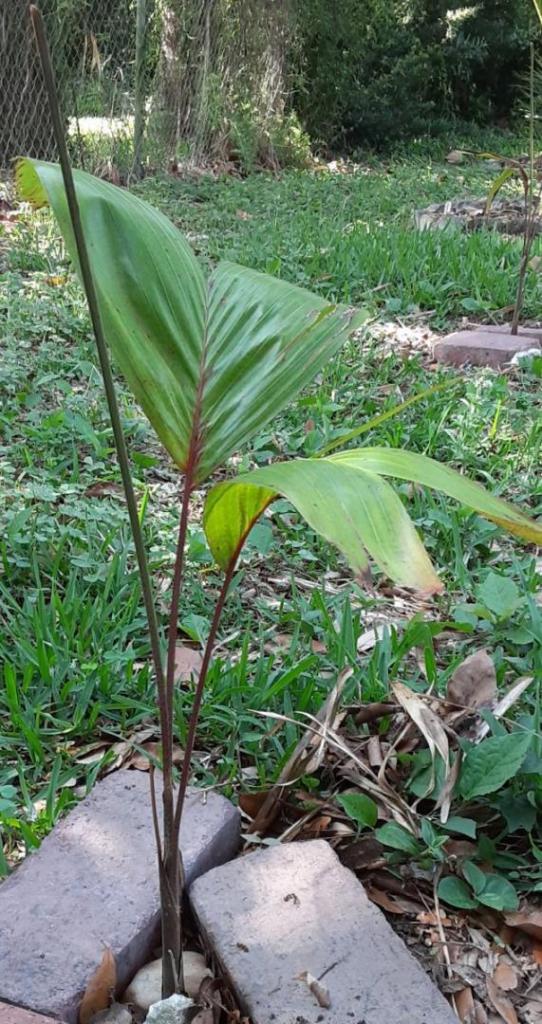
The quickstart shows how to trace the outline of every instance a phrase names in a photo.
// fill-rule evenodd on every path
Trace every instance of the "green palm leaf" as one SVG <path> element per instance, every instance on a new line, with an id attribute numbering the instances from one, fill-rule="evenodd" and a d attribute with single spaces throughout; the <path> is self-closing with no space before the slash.
<path id="1" fill-rule="evenodd" d="M 380 475 L 395 477 L 417 483 L 443 493 L 472 509 L 518 537 L 538 545 L 542 544 L 542 523 L 533 520 L 507 502 L 492 495 L 485 488 L 454 470 L 426 456 L 398 449 L 374 447 L 349 450 L 330 456 L 330 460 L 342 465 L 371 471 Z"/>
<path id="2" fill-rule="evenodd" d="M 340 550 L 356 574 L 364 576 L 368 575 L 367 551 L 384 572 L 399 583 L 429 593 L 440 591 L 442 586 L 401 500 L 384 480 L 372 472 L 336 465 L 329 459 L 297 460 L 261 468 L 234 481 L 217 485 L 209 494 L 204 511 L 204 528 L 213 556 L 224 570 L 235 556 L 253 524 L 273 499 L 280 495 L 291 501 L 312 528 Z"/>
<path id="3" fill-rule="evenodd" d="M 290 500 L 313 529 L 339 548 L 355 572 L 364 576 L 368 570 L 367 552 L 388 576 L 398 583 L 425 593 L 437 592 L 443 589 L 401 500 L 381 476 L 393 476 L 427 485 L 454 498 L 524 539 L 542 545 L 542 526 L 507 503 L 491 495 L 476 483 L 430 458 L 400 450 L 380 448 L 361 448 L 313 460 L 295 460 L 258 469 L 235 480 L 217 485 L 208 495 L 204 513 L 204 527 L 211 550 L 218 564 L 225 569 L 232 563 L 252 526 L 268 505 L 280 494 Z"/>
<path id="4" fill-rule="evenodd" d="M 114 356 L 134 394 L 167 450 L 181 469 L 190 469 L 194 483 L 200 482 L 282 409 L 334 354 L 356 325 L 351 309 L 333 306 L 307 291 L 282 281 L 224 261 L 207 278 L 181 232 L 161 213 L 128 192 L 79 171 L 74 172 L 75 185 L 105 333 Z M 61 172 L 57 165 L 23 159 L 17 165 L 18 186 L 23 197 L 37 206 L 51 204 L 73 262 L 78 264 Z"/>

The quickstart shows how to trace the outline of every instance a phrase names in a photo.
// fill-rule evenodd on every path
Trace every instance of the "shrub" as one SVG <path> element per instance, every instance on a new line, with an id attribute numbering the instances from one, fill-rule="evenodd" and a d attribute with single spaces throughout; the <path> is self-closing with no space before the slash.
<path id="1" fill-rule="evenodd" d="M 529 0 L 484 0 L 470 7 L 453 0 L 338 0 L 332 5 L 326 0 L 296 0 L 297 27 L 296 50 L 292 58 L 297 64 L 296 107 L 312 138 L 327 147 L 351 147 L 379 145 L 426 130 L 446 118 L 480 119 L 497 118 L 509 114 L 513 106 L 518 75 L 527 66 L 529 41 L 537 29 Z"/>

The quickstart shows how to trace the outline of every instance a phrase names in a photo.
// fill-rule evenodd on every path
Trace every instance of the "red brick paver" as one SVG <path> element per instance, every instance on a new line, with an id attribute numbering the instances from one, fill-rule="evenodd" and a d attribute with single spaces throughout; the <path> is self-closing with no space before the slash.
<path id="1" fill-rule="evenodd" d="M 89 979 L 101 960 L 105 943 L 111 947 L 116 958 L 119 989 L 123 989 L 138 967 L 147 960 L 158 938 L 159 900 L 157 863 L 151 816 L 148 773 L 121 770 L 105 778 L 53 831 L 0 888 L 0 999 L 76 1024 L 79 1003 Z M 240 829 L 238 812 L 226 799 L 215 793 L 203 796 L 192 789 L 183 820 L 181 840 L 186 876 L 189 882 L 208 869 L 229 859 L 237 851 Z"/>
<path id="2" fill-rule="evenodd" d="M 434 355 L 439 362 L 457 366 L 465 364 L 498 368 L 506 364 L 519 352 L 542 346 L 537 333 L 520 333 L 516 337 L 505 331 L 500 332 L 481 329 L 477 330 L 454 332 L 434 345 Z"/>
<path id="3" fill-rule="evenodd" d="M 343 866 L 329 845 L 321 840 L 280 845 L 260 851 L 213 870 L 197 880 L 190 889 L 190 900 L 197 918 L 226 973 L 230 976 L 244 1009 L 254 1024 L 437 1024 L 458 1024 L 450 1006 L 387 922 L 381 911 L 370 902 L 354 874 Z M 307 983 L 306 971 L 324 987 L 330 1006 L 323 1006 Z"/>
<path id="4" fill-rule="evenodd" d="M 58 1024 L 51 1017 L 47 1017 L 19 1007 L 0 1002 L 0 1024 Z"/>

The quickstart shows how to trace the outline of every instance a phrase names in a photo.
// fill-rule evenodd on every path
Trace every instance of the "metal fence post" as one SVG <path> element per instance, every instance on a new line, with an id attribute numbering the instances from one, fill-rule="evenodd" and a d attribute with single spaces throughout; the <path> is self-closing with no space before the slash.
<path id="1" fill-rule="evenodd" d="M 145 67 L 147 16 L 147 0 L 137 0 L 136 21 L 135 85 L 134 147 L 134 155 L 132 169 L 132 176 L 139 179 L 142 175 L 142 152 L 145 128 Z"/>

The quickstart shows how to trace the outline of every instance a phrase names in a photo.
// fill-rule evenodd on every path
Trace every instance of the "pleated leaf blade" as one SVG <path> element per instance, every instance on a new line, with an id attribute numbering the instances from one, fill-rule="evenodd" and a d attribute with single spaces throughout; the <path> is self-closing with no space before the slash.
<path id="1" fill-rule="evenodd" d="M 190 467 L 195 484 L 200 482 L 280 411 L 313 378 L 356 327 L 359 319 L 351 309 L 331 305 L 320 297 L 287 282 L 224 261 L 207 278 L 183 235 L 163 214 L 132 194 L 78 170 L 74 172 L 75 186 L 105 334 L 113 354 L 134 395 L 176 464 L 185 471 Z M 17 163 L 18 188 L 23 197 L 37 206 L 51 205 L 70 255 L 77 267 L 77 255 L 60 168 L 54 164 L 24 159 Z"/>
<path id="2" fill-rule="evenodd" d="M 274 497 L 281 496 L 289 500 L 315 531 L 339 549 L 356 575 L 367 576 L 369 570 L 368 553 L 387 575 L 400 584 L 425 593 L 440 592 L 442 587 L 421 541 L 401 501 L 388 483 L 373 473 L 336 465 L 329 458 L 308 460 L 298 459 L 261 468 L 232 481 L 217 485 L 208 495 L 204 515 L 204 529 L 213 555 L 220 566 L 226 569 L 238 551 L 250 529 Z"/>

